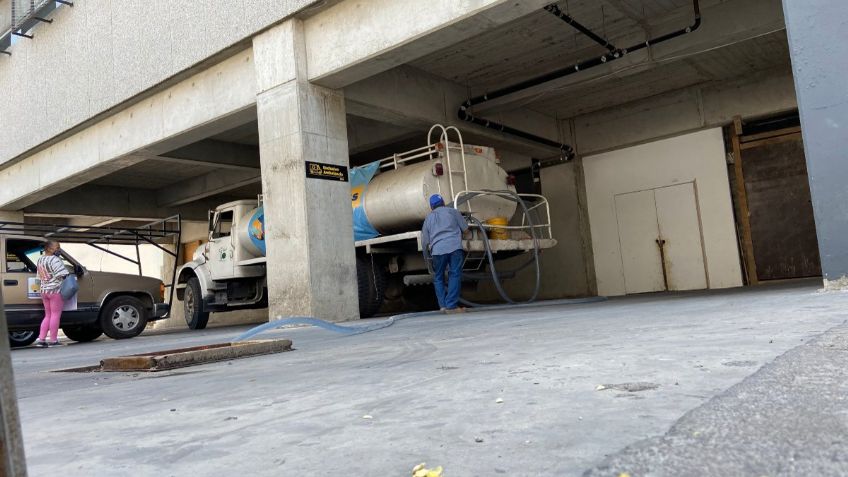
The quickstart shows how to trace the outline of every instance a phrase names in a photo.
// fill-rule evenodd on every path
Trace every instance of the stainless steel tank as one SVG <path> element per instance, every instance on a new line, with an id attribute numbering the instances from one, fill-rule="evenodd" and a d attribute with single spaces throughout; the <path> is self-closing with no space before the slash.
<path id="1" fill-rule="evenodd" d="M 438 193 L 444 197 L 446 204 L 451 202 L 447 162 L 441 157 L 382 172 L 374 177 L 367 186 L 361 199 L 369 222 L 382 234 L 397 233 L 419 229 L 430 210 L 428 200 L 430 195 Z M 454 193 L 466 190 L 515 190 L 508 182 L 508 175 L 496 162 L 493 157 L 481 154 L 466 154 L 467 189 L 463 174 L 453 173 Z M 464 211 L 470 210 L 474 216 L 483 221 L 496 217 L 512 218 L 517 206 L 514 202 L 498 197 L 482 197 L 471 201 L 469 205 L 459 208 Z M 454 170 L 461 170 L 462 160 L 457 150 L 451 154 L 451 164 Z M 441 165 L 442 175 L 437 175 L 437 164 Z"/>

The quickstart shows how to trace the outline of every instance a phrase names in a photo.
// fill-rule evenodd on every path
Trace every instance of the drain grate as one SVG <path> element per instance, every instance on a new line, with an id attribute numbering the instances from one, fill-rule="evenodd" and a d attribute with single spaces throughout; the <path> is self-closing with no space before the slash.
<path id="1" fill-rule="evenodd" d="M 257 340 L 241 342 L 224 343 L 150 352 L 138 354 L 101 359 L 100 365 L 80 367 L 60 370 L 56 372 L 154 372 L 204 364 L 221 361 L 237 359 L 255 356 L 279 353 L 292 350 L 292 342 L 288 340 Z"/>

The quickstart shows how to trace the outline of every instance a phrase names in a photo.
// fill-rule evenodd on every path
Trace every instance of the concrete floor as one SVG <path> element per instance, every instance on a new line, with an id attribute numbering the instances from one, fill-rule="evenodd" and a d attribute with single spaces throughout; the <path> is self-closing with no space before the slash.
<path id="1" fill-rule="evenodd" d="M 102 357 L 225 341 L 239 334 L 245 327 L 150 335 L 120 342 L 102 339 L 94 343 L 50 349 L 26 349 L 13 352 L 30 475 L 174 475 L 364 475 L 403 476 L 418 462 L 445 466 L 445 476 L 534 475 L 579 475 L 635 442 L 663 435 L 681 416 L 727 390 L 785 352 L 845 321 L 848 293 L 817 293 L 820 281 L 720 292 L 627 297 L 599 303 L 409 319 L 381 331 L 346 338 L 313 328 L 279 331 L 262 336 L 292 338 L 296 351 L 155 374 L 65 374 L 46 371 L 97 363 Z M 659 387 L 636 392 L 596 389 L 599 384 L 649 383 Z"/>

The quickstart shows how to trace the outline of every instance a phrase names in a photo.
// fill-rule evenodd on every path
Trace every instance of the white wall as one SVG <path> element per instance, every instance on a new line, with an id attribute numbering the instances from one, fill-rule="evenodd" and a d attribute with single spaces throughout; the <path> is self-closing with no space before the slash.
<path id="1" fill-rule="evenodd" d="M 614 196 L 618 194 L 695 181 L 703 228 L 706 263 L 711 289 L 741 286 L 742 280 L 727 170 L 722 130 L 715 128 L 584 158 L 587 201 L 598 290 L 599 295 L 621 295 L 625 293 L 624 277 L 620 253 Z"/>
<path id="2" fill-rule="evenodd" d="M 34 40 L 19 40 L 11 49 L 12 56 L 0 55 L 0 90 L 7 92 L 0 107 L 0 117 L 14 117 L 15 121 L 0 128 L 0 162 L 8 160 L 180 73 L 251 36 L 258 31 L 313 4 L 315 0 L 174 1 L 141 1 L 84 0 L 76 2 L 73 8 L 60 7 L 53 15 L 54 23 L 39 25 L 33 30 Z"/>

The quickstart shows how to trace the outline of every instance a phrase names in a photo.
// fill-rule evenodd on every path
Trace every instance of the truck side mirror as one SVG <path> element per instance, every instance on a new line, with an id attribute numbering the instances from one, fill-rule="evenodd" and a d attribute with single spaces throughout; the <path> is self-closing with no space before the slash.
<path id="1" fill-rule="evenodd" d="M 81 265 L 77 264 L 74 267 L 74 273 L 78 278 L 82 278 L 87 272 L 86 268 Z"/>

